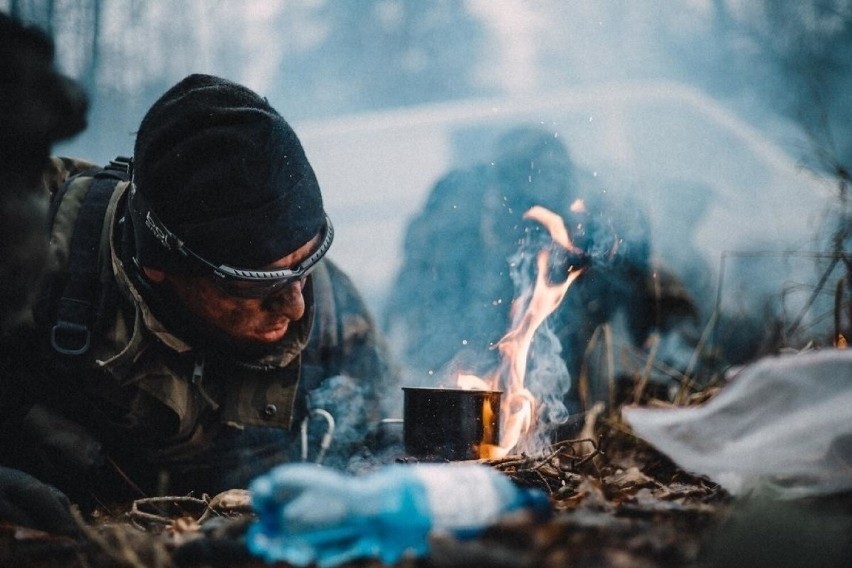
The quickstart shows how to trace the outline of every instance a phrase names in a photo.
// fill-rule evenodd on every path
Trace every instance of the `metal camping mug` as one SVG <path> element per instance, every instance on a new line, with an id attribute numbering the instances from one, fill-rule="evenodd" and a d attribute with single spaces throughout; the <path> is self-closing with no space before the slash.
<path id="1" fill-rule="evenodd" d="M 500 423 L 501 391 L 475 390 L 444 388 L 404 387 L 404 408 L 403 412 L 404 434 L 403 438 L 406 455 L 425 459 L 468 460 L 481 458 L 483 445 L 499 445 Z"/>

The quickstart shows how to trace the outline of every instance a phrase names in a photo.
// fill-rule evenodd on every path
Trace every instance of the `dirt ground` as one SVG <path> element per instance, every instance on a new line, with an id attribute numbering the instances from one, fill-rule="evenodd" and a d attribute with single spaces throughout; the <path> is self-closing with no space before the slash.
<path id="1" fill-rule="evenodd" d="M 485 462 L 523 486 L 540 488 L 551 494 L 552 514 L 548 520 L 534 520 L 521 514 L 506 519 L 474 539 L 461 541 L 446 535 L 434 535 L 429 557 L 401 561 L 399 567 L 448 568 L 475 566 L 513 567 L 804 566 L 849 566 L 852 552 L 852 494 L 805 502 L 783 503 L 735 499 L 707 478 L 688 474 L 635 436 L 621 422 L 598 414 L 588 421 L 578 438 L 556 443 L 549 454 L 540 456 L 517 455 Z M 78 541 L 11 526 L 0 526 L 0 566 L 260 567 L 266 564 L 249 556 L 243 545 L 243 534 L 253 518 L 245 491 L 234 491 L 212 498 L 179 497 L 137 501 L 82 521 L 86 536 Z M 345 566 L 376 567 L 381 563 L 365 559 Z"/>

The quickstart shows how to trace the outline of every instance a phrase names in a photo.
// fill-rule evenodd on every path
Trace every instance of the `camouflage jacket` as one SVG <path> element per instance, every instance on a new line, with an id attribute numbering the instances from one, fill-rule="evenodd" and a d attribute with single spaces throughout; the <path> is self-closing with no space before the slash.
<path id="1" fill-rule="evenodd" d="M 196 349 L 165 326 L 127 272 L 118 241 L 129 183 L 118 182 L 108 204 L 100 246 L 100 281 L 115 284 L 117 299 L 110 309 L 100 314 L 87 354 L 69 358 L 42 346 L 42 372 L 50 388 L 45 390 L 44 403 L 86 428 L 104 447 L 110 460 L 142 478 L 157 468 L 173 471 L 238 467 L 255 476 L 260 468 L 295 457 L 299 438 L 297 430 L 319 405 L 345 416 L 334 416 L 340 429 L 348 429 L 337 443 L 337 465 L 345 466 L 347 455 L 358 451 L 381 418 L 380 400 L 396 379 L 383 341 L 367 309 L 348 277 L 327 258 L 313 271 L 305 288 L 306 315 L 289 330 L 275 353 L 257 361 L 236 360 L 213 350 Z M 47 178 L 55 203 L 46 282 L 66 274 L 72 245 L 73 222 L 88 183 L 86 175 L 70 177 L 63 192 L 57 193 L 59 182 L 91 165 L 83 162 L 54 160 L 54 171 Z M 245 482 L 245 476 L 222 475 L 233 485 Z M 43 324 L 39 334 L 43 341 L 50 332 Z"/>

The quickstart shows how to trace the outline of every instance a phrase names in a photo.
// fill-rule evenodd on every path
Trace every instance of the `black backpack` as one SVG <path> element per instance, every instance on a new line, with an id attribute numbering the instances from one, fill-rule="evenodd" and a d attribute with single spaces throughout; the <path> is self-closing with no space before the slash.
<path id="1" fill-rule="evenodd" d="M 115 309 L 119 296 L 109 265 L 109 246 L 104 224 L 109 205 L 119 184 L 130 180 L 132 172 L 132 159 L 120 155 L 103 168 L 86 170 L 68 179 L 52 199 L 49 216 L 50 252 L 48 268 L 34 312 L 35 321 L 42 329 L 49 330 L 49 340 L 51 348 L 63 356 L 76 358 L 89 352 L 92 334 L 109 313 Z"/>

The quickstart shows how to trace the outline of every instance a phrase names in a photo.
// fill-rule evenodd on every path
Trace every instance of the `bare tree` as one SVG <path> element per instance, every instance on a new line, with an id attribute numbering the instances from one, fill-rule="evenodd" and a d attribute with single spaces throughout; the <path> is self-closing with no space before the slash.
<path id="1" fill-rule="evenodd" d="M 805 317 L 820 295 L 831 295 L 834 299 L 834 341 L 844 341 L 852 331 L 852 283 L 852 212 L 849 195 L 850 169 L 852 165 L 852 0 L 812 0 L 804 2 L 779 2 L 765 0 L 751 5 L 750 18 L 732 22 L 736 29 L 756 47 L 750 61 L 756 70 L 768 64 L 770 72 L 778 76 L 780 81 L 755 82 L 758 91 L 774 108 L 797 122 L 807 137 L 807 149 L 800 158 L 813 169 L 831 176 L 837 181 L 837 205 L 828 215 L 823 243 L 830 250 L 819 258 L 820 272 L 816 285 L 802 308 L 785 330 L 788 337 L 797 332 Z M 838 267 L 846 272 L 837 279 L 832 294 L 827 290 Z M 720 0 L 717 5 L 724 7 L 725 3 Z"/>

